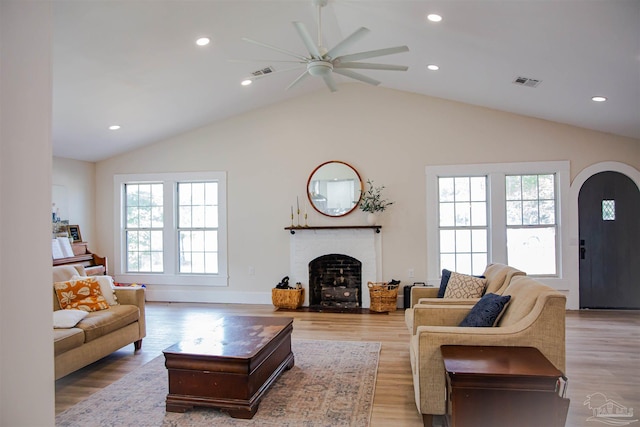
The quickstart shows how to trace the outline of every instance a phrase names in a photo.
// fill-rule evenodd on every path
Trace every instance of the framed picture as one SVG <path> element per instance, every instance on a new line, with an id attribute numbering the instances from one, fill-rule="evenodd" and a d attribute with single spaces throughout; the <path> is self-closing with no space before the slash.
<path id="1" fill-rule="evenodd" d="M 73 242 L 81 242 L 82 240 L 79 225 L 70 225 L 69 224 L 68 229 L 69 236 L 73 238 Z"/>

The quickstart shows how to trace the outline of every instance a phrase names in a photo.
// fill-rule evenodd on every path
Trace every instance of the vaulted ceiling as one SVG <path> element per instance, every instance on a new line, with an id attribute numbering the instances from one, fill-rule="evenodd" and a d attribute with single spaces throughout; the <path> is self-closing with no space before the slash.
<path id="1" fill-rule="evenodd" d="M 328 90 L 321 78 L 311 76 L 289 90 L 285 90 L 305 69 L 286 71 L 292 65 L 280 61 L 292 59 L 288 55 L 242 40 L 248 38 L 306 56 L 308 52 L 291 22 L 303 22 L 315 40 L 317 33 L 317 8 L 311 0 L 154 1 L 56 0 L 54 6 L 53 73 L 53 155 L 87 161 L 97 161 L 246 111 L 288 99 Z M 640 139 L 640 0 L 485 0 L 403 1 L 330 0 L 322 10 L 322 44 L 329 49 L 362 26 L 372 31 L 352 46 L 350 53 L 406 45 L 410 51 L 362 61 L 409 66 L 408 71 L 355 70 L 380 81 L 382 87 L 453 100 L 634 138 Z M 270 66 L 275 71 L 245 87 L 239 84 L 252 73 Z M 514 83 L 518 76 L 539 81 L 536 87 Z M 425 19 L 430 12 L 443 16 L 438 24 Z M 196 38 L 207 36 L 211 41 L 207 46 L 196 46 Z M 357 81 L 335 74 L 336 85 Z M 605 96 L 607 102 L 593 102 L 592 96 Z M 427 70 L 428 65 L 439 65 L 438 71 Z M 108 130 L 110 125 L 120 125 L 119 131 Z"/>

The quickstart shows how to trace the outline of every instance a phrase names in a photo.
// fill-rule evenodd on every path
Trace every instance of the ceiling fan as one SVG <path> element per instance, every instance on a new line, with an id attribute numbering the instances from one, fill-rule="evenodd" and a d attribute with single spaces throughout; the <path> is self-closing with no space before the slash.
<path id="1" fill-rule="evenodd" d="M 334 93 L 337 89 L 332 73 L 336 73 L 372 85 L 380 85 L 379 81 L 351 70 L 359 69 L 405 71 L 409 68 L 405 66 L 374 63 L 356 62 L 360 60 L 405 52 L 410 49 L 406 46 L 400 46 L 349 54 L 343 54 L 371 30 L 361 27 L 329 50 L 322 46 L 321 19 L 321 8 L 327 5 L 328 0 L 312 0 L 318 11 L 318 41 L 316 45 L 303 23 L 295 21 L 293 24 L 308 51 L 308 56 L 301 55 L 294 52 L 247 38 L 243 38 L 242 40 L 285 54 L 296 59 L 288 61 L 277 61 L 282 62 L 296 63 L 301 65 L 281 70 L 279 72 L 288 71 L 301 68 L 306 68 L 304 72 L 295 79 L 286 89 L 290 89 L 310 76 L 321 77 L 329 89 Z M 274 73 L 267 73 L 258 77 L 267 76 Z"/>

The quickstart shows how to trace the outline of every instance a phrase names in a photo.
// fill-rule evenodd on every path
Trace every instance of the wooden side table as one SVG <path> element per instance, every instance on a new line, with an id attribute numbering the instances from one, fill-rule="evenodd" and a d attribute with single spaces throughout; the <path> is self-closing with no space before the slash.
<path id="1" fill-rule="evenodd" d="M 466 346 L 442 346 L 441 350 L 444 362 L 447 382 L 447 403 L 448 413 L 446 419 L 449 426 L 458 427 L 559 427 L 565 425 L 570 400 L 563 397 L 566 380 L 562 372 L 557 369 L 536 348 L 528 347 Z"/>

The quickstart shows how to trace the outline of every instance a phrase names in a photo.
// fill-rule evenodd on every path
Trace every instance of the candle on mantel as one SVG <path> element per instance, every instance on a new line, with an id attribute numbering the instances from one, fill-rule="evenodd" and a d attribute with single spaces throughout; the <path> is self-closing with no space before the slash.
<path id="1" fill-rule="evenodd" d="M 297 195 L 296 197 L 296 201 L 297 211 L 298 215 L 300 212 L 299 203 L 299 199 Z"/>

